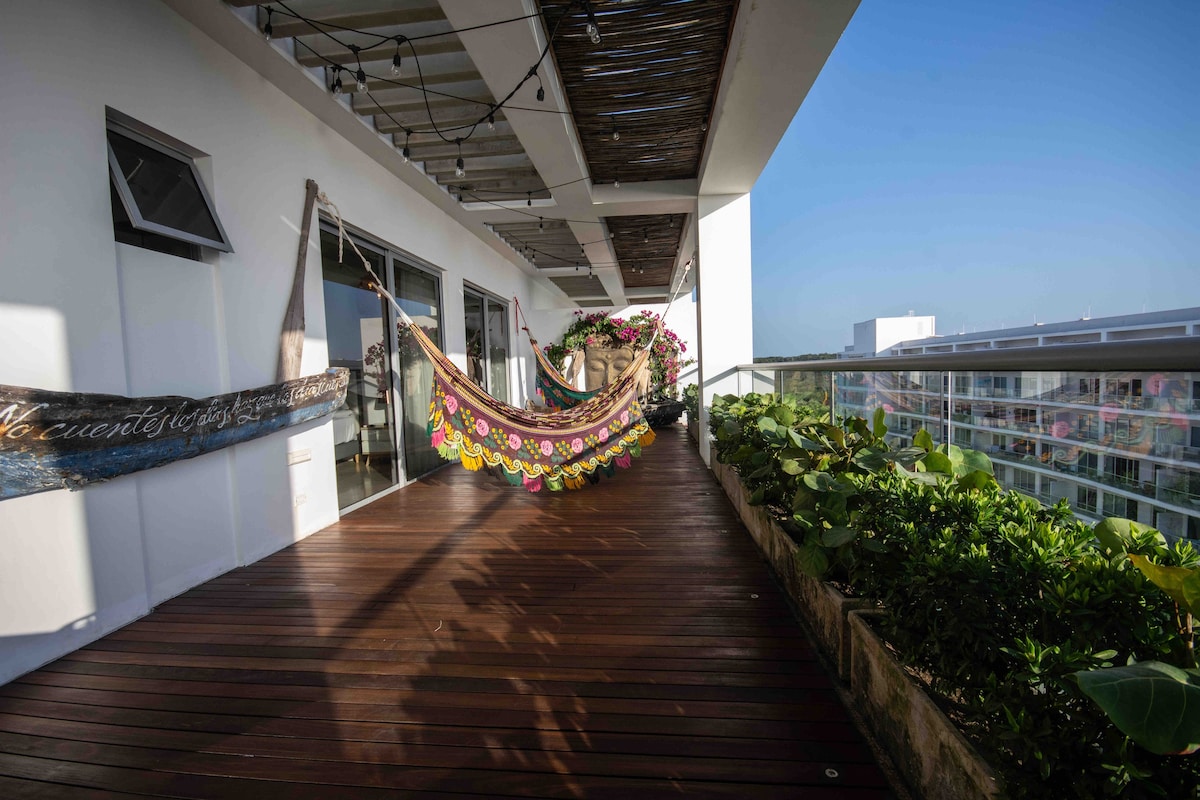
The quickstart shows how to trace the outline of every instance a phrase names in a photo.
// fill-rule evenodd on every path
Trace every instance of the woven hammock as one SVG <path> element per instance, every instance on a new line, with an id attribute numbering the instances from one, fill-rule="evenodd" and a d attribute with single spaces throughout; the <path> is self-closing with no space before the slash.
<path id="1" fill-rule="evenodd" d="M 555 367 L 538 346 L 536 340 L 529 338 L 536 358 L 536 389 L 545 401 L 545 405 L 552 409 L 567 409 L 592 398 L 597 392 L 577 389 Z"/>
<path id="2" fill-rule="evenodd" d="M 460 370 L 440 350 L 398 304 L 345 230 L 337 207 L 322 193 L 316 198 L 330 210 L 338 226 L 339 262 L 342 256 L 342 242 L 348 243 L 373 279 L 372 288 L 388 301 L 402 321 L 397 329 L 408 334 L 433 362 L 434 374 L 428 429 L 432 446 L 447 460 L 460 462 L 467 469 L 493 468 L 515 486 L 525 486 L 530 492 L 580 489 L 588 482 L 597 483 L 601 474 L 613 476 L 616 469 L 627 467 L 656 436 L 646 420 L 638 398 L 649 377 L 649 349 L 643 350 L 617 379 L 569 408 L 550 412 L 528 411 L 505 404 L 491 396 Z"/>
<path id="3" fill-rule="evenodd" d="M 619 378 L 571 408 L 547 413 L 524 410 L 499 402 L 459 370 L 416 325 L 408 322 L 407 330 L 434 364 L 434 379 L 428 430 L 432 444 L 446 460 L 457 461 L 470 470 L 492 467 L 515 486 L 523 486 L 530 491 L 576 489 L 599 480 L 601 474 L 613 476 L 617 468 L 626 468 L 656 436 L 644 416 L 638 397 L 643 372 L 648 369 L 649 351 L 641 352 Z"/>

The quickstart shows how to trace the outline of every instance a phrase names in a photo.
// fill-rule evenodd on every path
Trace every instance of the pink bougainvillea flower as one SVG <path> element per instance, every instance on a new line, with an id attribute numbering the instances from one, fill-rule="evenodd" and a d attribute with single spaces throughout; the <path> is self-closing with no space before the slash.
<path id="1" fill-rule="evenodd" d="M 581 438 L 577 438 L 573 439 L 571 443 L 571 448 L 573 452 L 577 454 L 582 452 L 584 448 L 584 444 Z"/>
<path id="2" fill-rule="evenodd" d="M 448 413 L 452 415 L 457 412 L 459 405 L 457 398 L 452 395 L 446 395 L 444 405 Z"/>
<path id="3" fill-rule="evenodd" d="M 623 410 L 620 415 L 620 419 L 622 426 L 627 426 L 630 421 L 630 416 L 628 410 Z"/>
<path id="4" fill-rule="evenodd" d="M 598 432 L 598 437 L 600 442 L 603 443 L 607 442 L 609 437 L 609 433 L 607 428 L 601 428 Z"/>
<path id="5" fill-rule="evenodd" d="M 490 431 L 490 426 L 484 419 L 480 418 L 475 422 L 475 429 L 478 435 L 483 436 L 487 436 Z"/>
<path id="6" fill-rule="evenodd" d="M 1117 417 L 1119 412 L 1119 408 L 1116 404 L 1108 403 L 1099 408 L 1099 415 L 1104 422 L 1113 422 Z"/>
<path id="7" fill-rule="evenodd" d="M 519 435 L 515 433 L 511 433 L 508 438 L 508 445 L 513 450 L 519 450 L 521 446 L 522 441 Z"/>
<path id="8" fill-rule="evenodd" d="M 548 440 L 542 440 L 539 445 L 539 449 L 544 456 L 550 456 L 553 452 L 553 444 Z"/>

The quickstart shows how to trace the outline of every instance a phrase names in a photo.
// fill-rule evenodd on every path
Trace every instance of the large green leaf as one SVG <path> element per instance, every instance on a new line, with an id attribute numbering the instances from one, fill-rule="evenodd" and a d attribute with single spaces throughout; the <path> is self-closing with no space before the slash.
<path id="1" fill-rule="evenodd" d="M 1114 553 L 1125 553 L 1132 542 L 1135 533 L 1142 534 L 1155 530 L 1148 526 L 1128 519 L 1109 517 L 1102 520 L 1094 526 L 1093 533 L 1103 546 Z M 1158 545 L 1165 546 L 1167 540 L 1158 532 L 1157 539 Z"/>
<path id="2" fill-rule="evenodd" d="M 814 491 L 821 492 L 827 492 L 834 488 L 836 481 L 829 473 L 821 471 L 811 471 L 803 475 L 802 480 L 805 486 Z"/>
<path id="3" fill-rule="evenodd" d="M 977 450 L 966 449 L 962 451 L 964 475 L 977 471 L 983 472 L 989 475 L 994 475 L 994 468 L 991 459 L 984 453 Z"/>
<path id="4" fill-rule="evenodd" d="M 772 406 L 768 409 L 767 414 L 777 421 L 781 426 L 788 427 L 794 424 L 796 420 L 794 410 L 785 405 L 777 405 Z"/>
<path id="5" fill-rule="evenodd" d="M 888 432 L 888 428 L 884 422 L 886 414 L 885 410 L 881 406 L 875 410 L 873 418 L 873 433 L 876 439 L 883 439 Z"/>
<path id="6" fill-rule="evenodd" d="M 927 472 L 934 472 L 948 475 L 952 475 L 954 471 L 954 467 L 950 457 L 943 453 L 934 451 L 927 454 L 923 460 Z"/>
<path id="7" fill-rule="evenodd" d="M 913 442 L 913 446 L 921 448 L 927 453 L 933 451 L 933 442 L 932 437 L 926 429 L 923 428 L 914 435 Z"/>
<path id="8" fill-rule="evenodd" d="M 1082 691 L 1099 705 L 1119 729 L 1143 747 L 1157 754 L 1187 754 L 1200 749 L 1200 670 L 1182 670 L 1166 664 L 1150 661 L 1131 665 L 1075 673 Z"/>
<path id="9" fill-rule="evenodd" d="M 837 548 L 854 540 L 857 536 L 857 532 L 849 527 L 843 526 L 836 526 L 827 530 L 823 533 L 821 538 L 822 542 L 826 547 L 833 548 Z"/>
<path id="10" fill-rule="evenodd" d="M 774 433 L 778 427 L 778 424 L 776 420 L 769 416 L 760 416 L 757 422 L 757 426 L 762 433 Z"/>
<path id="11" fill-rule="evenodd" d="M 1200 617 L 1200 568 L 1189 569 L 1180 567 L 1158 565 L 1141 555 L 1130 554 L 1129 558 L 1144 575 L 1190 614 Z"/>
<path id="12" fill-rule="evenodd" d="M 813 577 L 822 577 L 828 568 L 829 564 L 828 558 L 819 544 L 808 540 L 798 548 L 795 559 L 797 565 L 804 573 Z"/>
<path id="13" fill-rule="evenodd" d="M 792 475 L 798 475 L 805 471 L 805 467 L 799 461 L 789 458 L 782 458 L 780 464 L 781 469 L 785 474 Z"/>

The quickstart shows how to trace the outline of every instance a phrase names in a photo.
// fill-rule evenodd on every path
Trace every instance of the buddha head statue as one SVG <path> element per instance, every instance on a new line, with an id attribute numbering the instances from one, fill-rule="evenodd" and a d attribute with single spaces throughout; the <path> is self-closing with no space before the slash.
<path id="1" fill-rule="evenodd" d="M 584 352 L 585 389 L 591 392 L 615 380 L 635 358 L 634 350 L 630 346 L 610 347 L 587 345 Z"/>

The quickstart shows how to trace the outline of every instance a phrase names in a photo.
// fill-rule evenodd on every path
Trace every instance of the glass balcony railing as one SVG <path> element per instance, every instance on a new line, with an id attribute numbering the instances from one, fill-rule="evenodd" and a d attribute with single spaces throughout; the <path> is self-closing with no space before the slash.
<path id="1" fill-rule="evenodd" d="M 1066 496 L 1081 513 L 1095 518 L 1097 507 L 1120 507 L 1132 510 L 1140 521 L 1154 526 L 1160 513 L 1176 515 L 1172 524 L 1188 537 L 1200 539 L 1200 399 L 1191 396 L 1200 390 L 1200 342 L 1142 342 L 1140 357 L 1132 346 L 1072 348 L 1072 358 L 1041 355 L 1026 369 L 1014 354 L 980 352 L 760 365 L 739 368 L 739 392 L 775 393 L 830 410 L 837 416 L 869 416 L 882 407 L 894 443 L 906 446 L 923 426 L 937 442 L 950 441 L 987 453 L 1019 478 L 1021 490 L 1049 503 Z M 1083 488 L 1090 499 L 1081 505 L 1072 484 Z M 1140 387 L 1140 394 L 1115 392 L 1112 388 Z M 1154 371 L 1132 366 L 1157 363 L 1163 368 Z M 1179 527 L 1178 515 L 1187 513 L 1187 520 Z"/>

